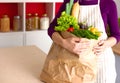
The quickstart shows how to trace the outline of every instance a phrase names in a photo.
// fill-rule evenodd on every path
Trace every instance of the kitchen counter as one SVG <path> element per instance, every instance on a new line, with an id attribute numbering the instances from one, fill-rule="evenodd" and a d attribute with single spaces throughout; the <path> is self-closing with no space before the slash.
<path id="1" fill-rule="evenodd" d="M 115 54 L 120 55 L 120 42 L 114 46 L 112 47 L 114 48 L 112 48 Z"/>
<path id="2" fill-rule="evenodd" d="M 39 78 L 44 62 L 45 61 L 46 55 L 42 50 L 35 46 L 23 46 L 21 47 L 4 48 L 0 48 L 0 83 L 42 83 Z M 117 54 L 120 55 L 120 43 L 118 44 L 113 47 L 113 51 Z"/>
<path id="3" fill-rule="evenodd" d="M 3 48 L 0 48 L 0 83 L 42 83 L 39 78 L 41 70 L 42 70 L 43 64 L 45 60 L 46 56 L 46 54 L 41 50 L 37 47 L 35 46 L 24 46 L 22 47 Z"/>

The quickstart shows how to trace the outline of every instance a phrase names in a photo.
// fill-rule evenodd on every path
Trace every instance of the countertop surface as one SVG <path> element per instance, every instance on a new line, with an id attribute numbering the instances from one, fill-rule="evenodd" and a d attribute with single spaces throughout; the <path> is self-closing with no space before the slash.
<path id="1" fill-rule="evenodd" d="M 0 48 L 0 83 L 42 83 L 39 78 L 41 72 L 46 56 L 46 55 L 42 50 L 35 46 L 24 46 L 22 47 L 5 48 Z M 117 45 L 113 47 L 113 51 L 119 55 L 120 55 L 120 43 L 117 44 Z"/>
<path id="2" fill-rule="evenodd" d="M 113 46 L 112 50 L 113 48 L 114 53 L 115 53 L 120 56 L 120 42 L 114 46 Z"/>
<path id="3" fill-rule="evenodd" d="M 22 47 L 5 48 L 0 48 L 0 83 L 42 83 L 39 78 L 41 72 L 46 56 L 46 54 L 41 50 L 35 46 L 24 46 Z"/>

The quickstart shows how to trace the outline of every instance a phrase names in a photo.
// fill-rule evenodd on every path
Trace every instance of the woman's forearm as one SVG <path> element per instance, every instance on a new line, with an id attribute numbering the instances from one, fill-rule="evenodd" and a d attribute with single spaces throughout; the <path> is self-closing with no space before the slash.
<path id="1" fill-rule="evenodd" d="M 117 41 L 115 37 L 110 37 L 106 40 L 105 41 L 105 45 L 106 47 L 110 47 L 114 46 L 117 42 Z"/>
<path id="2" fill-rule="evenodd" d="M 96 55 L 100 55 L 104 52 L 106 48 L 114 46 L 117 42 L 116 38 L 114 37 L 109 37 L 109 38 L 105 40 L 101 40 L 99 41 L 97 46 L 95 46 L 93 50 Z"/>
<path id="3" fill-rule="evenodd" d="M 58 32 L 54 32 L 52 35 L 52 38 L 53 42 L 57 44 L 71 52 L 76 54 L 79 55 L 85 51 L 86 51 L 86 48 L 87 50 L 90 46 L 90 41 L 84 38 L 74 37 L 63 38 Z"/>
<path id="4" fill-rule="evenodd" d="M 64 40 L 58 32 L 54 32 L 52 35 L 52 38 L 53 42 L 54 42 L 59 45 L 62 46 L 63 44 L 63 40 Z"/>

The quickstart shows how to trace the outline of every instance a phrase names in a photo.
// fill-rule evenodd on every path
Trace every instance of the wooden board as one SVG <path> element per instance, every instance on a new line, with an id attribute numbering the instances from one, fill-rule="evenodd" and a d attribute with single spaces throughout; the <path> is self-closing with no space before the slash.
<path id="1" fill-rule="evenodd" d="M 24 46 L 22 47 L 5 48 L 0 48 L 0 83 L 42 83 L 39 78 L 41 70 L 43 66 L 43 64 L 45 60 L 46 54 L 41 50 L 35 46 Z"/>

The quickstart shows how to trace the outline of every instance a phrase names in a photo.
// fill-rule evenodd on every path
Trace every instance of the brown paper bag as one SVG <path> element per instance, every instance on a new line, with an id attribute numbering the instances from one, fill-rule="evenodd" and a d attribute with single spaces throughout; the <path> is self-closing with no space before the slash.
<path id="1" fill-rule="evenodd" d="M 46 83 L 94 83 L 96 78 L 96 70 L 97 72 L 96 62 L 97 58 L 94 54 L 92 50 L 93 46 L 97 43 L 97 40 L 88 40 L 91 41 L 91 46 L 87 51 L 80 55 L 79 56 L 74 54 L 70 52 L 58 45 L 54 43 L 53 43 L 51 48 L 46 59 L 43 69 L 40 76 L 41 81 L 44 81 Z M 72 33 L 67 32 L 63 32 L 61 33 L 64 38 L 66 38 L 74 35 L 70 34 Z M 85 41 L 87 40 L 89 39 L 85 39 Z"/>

